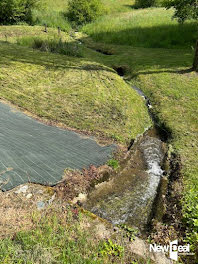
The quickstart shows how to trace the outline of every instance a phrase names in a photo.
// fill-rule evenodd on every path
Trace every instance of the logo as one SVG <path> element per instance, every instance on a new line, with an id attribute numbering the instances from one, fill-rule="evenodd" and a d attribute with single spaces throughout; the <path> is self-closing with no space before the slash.
<path id="1" fill-rule="evenodd" d="M 154 252 L 158 253 L 162 252 L 163 253 L 169 253 L 170 260 L 171 259 L 175 261 L 178 261 L 178 256 L 181 255 L 195 255 L 192 253 L 190 253 L 190 246 L 189 244 L 182 246 L 183 245 L 178 245 L 178 240 L 175 240 L 171 242 L 169 243 L 171 244 L 162 246 L 163 245 L 150 244 L 150 252 Z"/>

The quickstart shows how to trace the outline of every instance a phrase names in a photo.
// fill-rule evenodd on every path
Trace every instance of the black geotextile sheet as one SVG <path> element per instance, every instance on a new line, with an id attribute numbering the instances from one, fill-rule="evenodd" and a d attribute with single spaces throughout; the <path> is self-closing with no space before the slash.
<path id="1" fill-rule="evenodd" d="M 85 137 L 74 132 L 47 125 L 37 121 L 12 107 L 4 103 L 0 102 L 0 188 L 3 192 L 9 190 L 21 184 L 29 182 L 43 184 L 52 186 L 56 184 L 61 180 L 66 168 L 79 169 L 87 168 L 91 165 L 99 166 L 106 163 L 108 159 L 110 159 L 114 150 L 116 149 L 116 145 L 101 146 L 92 138 Z"/>

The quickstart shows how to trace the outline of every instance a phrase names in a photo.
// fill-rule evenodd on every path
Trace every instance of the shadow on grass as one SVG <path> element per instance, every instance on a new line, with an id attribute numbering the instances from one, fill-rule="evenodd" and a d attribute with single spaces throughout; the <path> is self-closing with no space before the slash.
<path id="1" fill-rule="evenodd" d="M 17 45 L 18 44 L 11 44 L 0 40 L 0 52 L 1 56 L 0 61 L 0 65 L 4 66 L 12 64 L 14 61 L 23 63 L 43 66 L 50 70 L 54 70 L 59 68 L 66 69 L 94 71 L 99 70 L 103 70 L 111 72 L 114 72 L 114 70 L 108 67 L 92 62 L 84 60 L 86 59 L 62 55 L 54 53 L 41 51 L 34 49 Z"/>
<path id="2" fill-rule="evenodd" d="M 194 71 L 193 67 L 191 67 L 186 69 L 180 70 L 164 70 L 160 71 L 162 70 L 154 71 L 142 71 L 141 73 L 141 71 L 132 75 L 133 79 L 135 77 L 138 77 L 140 75 L 147 75 L 154 74 L 169 73 L 181 74 L 185 74 L 189 73 L 194 72 Z"/>
<path id="3" fill-rule="evenodd" d="M 97 32 L 96 30 L 88 32 L 90 37 L 94 40 L 100 42 L 110 44 L 123 45 L 127 45 L 135 47 L 154 48 L 189 48 L 194 45 L 197 39 L 198 34 L 198 30 L 197 23 L 192 22 L 190 23 L 179 24 L 171 25 L 164 25 L 148 27 L 136 27 L 120 30 L 113 27 L 112 30 L 104 31 Z"/>
<path id="4" fill-rule="evenodd" d="M 192 71 L 192 63 L 194 52 L 193 47 L 194 47 L 198 36 L 197 32 L 198 32 L 197 24 L 194 22 L 181 25 L 180 24 L 172 25 L 163 25 L 159 26 L 142 28 L 140 27 L 121 30 L 117 29 L 118 31 L 113 30 L 97 32 L 90 33 L 90 36 L 93 41 L 92 48 L 94 47 L 94 42 L 97 47 L 104 47 L 104 45 L 115 48 L 116 52 L 114 54 L 120 58 L 116 60 L 116 56 L 113 58 L 106 58 L 106 60 L 113 68 L 122 66 L 123 65 L 129 65 L 130 71 L 132 71 L 132 76 L 135 77 L 140 74 L 144 74 L 163 73 L 161 72 L 184 74 Z M 80 40 L 83 42 L 89 44 L 89 37 Z M 111 61 L 115 59 L 115 63 Z"/>
<path id="5" fill-rule="evenodd" d="M 132 9 L 136 9 L 136 5 L 135 4 L 129 5 L 125 4 L 127 5 L 124 5 L 124 7 L 131 8 Z"/>

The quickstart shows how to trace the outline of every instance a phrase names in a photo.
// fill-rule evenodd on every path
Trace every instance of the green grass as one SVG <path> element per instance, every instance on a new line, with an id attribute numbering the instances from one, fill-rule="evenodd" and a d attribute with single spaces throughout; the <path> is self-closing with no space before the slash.
<path id="1" fill-rule="evenodd" d="M 198 208 L 197 204 L 198 200 L 198 168 L 197 164 L 198 156 L 198 139 L 197 135 L 198 129 L 198 109 L 197 105 L 198 91 L 198 75 L 194 73 L 179 74 L 170 68 L 173 72 L 165 72 L 159 70 L 153 73 L 147 74 L 141 74 L 134 80 L 132 82 L 142 89 L 151 100 L 154 106 L 154 109 L 159 117 L 172 132 L 173 139 L 171 142 L 177 154 L 181 157 L 183 181 L 184 185 L 183 199 L 182 203 L 184 220 L 189 228 L 189 232 L 187 235 L 191 245 L 197 248 L 198 234 Z"/>
<path id="2" fill-rule="evenodd" d="M 6 264 L 19 264 L 24 263 L 33 264 L 38 263 L 53 264 L 57 263 L 78 264 L 92 264 L 125 263 L 125 261 L 130 255 L 130 251 L 127 252 L 127 245 L 120 239 L 116 239 L 119 241 L 108 239 L 108 240 L 97 237 L 97 226 L 103 224 L 82 214 L 76 209 L 68 209 L 61 212 L 55 212 L 59 210 L 50 211 L 34 219 L 33 217 L 34 225 L 34 229 L 29 231 L 22 231 L 18 233 L 12 238 L 7 238 L 3 240 L 0 240 L 0 262 Z"/>
<path id="3" fill-rule="evenodd" d="M 30 26 L 22 25 L 24 26 L 17 25 L 13 25 L 11 26 L 0 26 L 0 40 L 2 41 L 6 41 L 10 43 L 16 43 L 22 39 L 27 38 L 31 39 L 30 40 L 34 38 L 41 38 L 45 40 L 52 39 L 57 39 L 57 40 L 61 38 L 62 40 L 67 42 L 72 41 L 71 37 L 63 32 L 62 31 L 60 37 L 58 34 L 58 30 L 53 28 L 48 28 L 48 32 L 46 34 L 44 31 L 45 28 L 41 26 Z"/>
<path id="4" fill-rule="evenodd" d="M 57 53 L 69 56 L 82 57 L 81 46 L 77 42 L 75 43 L 67 42 L 62 40 L 61 37 L 56 38 L 55 36 L 54 39 L 47 38 L 49 39 L 44 39 L 37 37 L 24 37 L 19 39 L 18 38 L 17 43 L 18 45 L 31 47 L 34 49 L 38 49 L 41 51 L 48 52 Z"/>
<path id="5" fill-rule="evenodd" d="M 102 0 L 102 2 L 104 6 L 108 13 L 115 13 L 131 11 L 132 8 L 135 3 L 135 0 Z"/>
<path id="6" fill-rule="evenodd" d="M 48 27 L 52 27 L 55 28 L 59 27 L 64 31 L 69 32 L 71 29 L 71 25 L 68 20 L 67 17 L 68 0 L 60 0 L 56 1 L 50 0 L 41 0 L 41 4 L 39 8 L 33 10 L 33 23 L 38 25 L 42 25 L 46 24 Z M 109 0 L 111 1 L 101 0 L 104 5 L 105 12 L 112 13 L 123 12 L 130 11 L 135 1 L 131 0 Z"/>
<path id="7" fill-rule="evenodd" d="M 33 13 L 33 24 L 42 26 L 46 24 L 48 28 L 49 27 L 56 28 L 60 27 L 62 31 L 68 32 L 71 30 L 71 26 L 66 16 L 65 16 L 64 12 L 60 11 L 48 10 L 44 10 L 40 9 L 42 10 L 34 10 Z"/>
<path id="8" fill-rule="evenodd" d="M 112 69 L 97 63 L 83 59 L 46 52 L 42 52 L 14 44 L 9 44 L 5 42 L 0 42 L 0 49 L 1 54 L 0 63 L 2 66 L 0 70 L 0 77 L 1 83 L 0 96 L 6 99 L 38 116 L 51 121 L 62 123 L 68 127 L 84 131 L 113 140 L 124 143 L 128 143 L 130 139 L 135 137 L 151 124 L 147 111 L 143 101 L 120 77 L 116 75 Z M 10 39 L 14 42 L 13 38 Z"/>
<path id="9" fill-rule="evenodd" d="M 135 47 L 160 48 L 189 48 L 194 45 L 197 38 L 197 32 L 198 34 L 197 25 L 195 22 L 187 22 L 182 25 L 179 25 L 176 20 L 172 20 L 173 10 L 166 10 L 162 8 L 153 8 L 149 9 L 131 10 L 133 11 L 117 14 L 116 16 L 112 14 L 100 18 L 96 21 L 90 24 L 85 25 L 82 30 L 90 36 L 96 41 L 103 43 L 111 44 L 124 45 L 129 45 Z"/>
<path id="10" fill-rule="evenodd" d="M 64 31 L 68 32 L 71 28 L 71 26 L 65 14 L 67 10 L 67 6 L 68 2 L 67 0 L 60 0 L 56 1 L 48 0 L 41 0 L 39 8 L 33 10 L 33 23 L 39 25 L 43 26 L 45 23 L 48 27 L 52 27 L 55 28 L 59 27 Z"/>

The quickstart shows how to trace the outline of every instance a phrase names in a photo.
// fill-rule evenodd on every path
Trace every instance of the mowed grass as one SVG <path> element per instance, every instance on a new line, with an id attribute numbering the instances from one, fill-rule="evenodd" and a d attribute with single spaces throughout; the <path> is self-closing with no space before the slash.
<path id="1" fill-rule="evenodd" d="M 160 48 L 190 48 L 195 45 L 196 40 L 198 32 L 198 28 L 196 23 L 191 21 L 180 25 L 177 21 L 172 19 L 173 14 L 173 10 L 167 10 L 163 8 L 152 8 L 148 9 L 143 9 L 135 10 L 131 9 L 131 11 L 114 15 L 114 14 L 101 17 L 96 21 L 92 23 L 88 24 L 83 27 L 82 31 L 92 37 L 95 41 L 103 43 L 122 45 L 127 45 L 135 47 Z"/>
<path id="2" fill-rule="evenodd" d="M 68 127 L 91 133 L 95 135 L 118 141 L 118 142 L 127 143 L 138 134 L 143 132 L 151 123 L 147 110 L 142 99 L 111 69 L 98 63 L 86 61 L 85 59 L 37 51 L 29 48 L 6 42 L 0 42 L 0 49 L 1 55 L 0 62 L 1 66 L 0 71 L 0 81 L 1 87 L 0 92 L 0 96 L 42 118 L 63 124 Z"/>
<path id="3" fill-rule="evenodd" d="M 59 40 L 60 38 L 64 41 L 69 42 L 72 40 L 71 37 L 63 32 L 61 32 L 59 36 L 58 31 L 58 29 L 50 28 L 47 29 L 47 33 L 44 32 L 45 28 L 44 26 L 30 26 L 22 25 L 24 26 L 18 25 L 13 25 L 11 26 L 0 26 L 0 40 L 2 41 L 6 41 L 10 43 L 16 43 L 21 40 L 27 38 L 31 39 L 38 38 L 47 39 L 45 40 L 51 39 L 49 40 L 54 39 Z"/>

